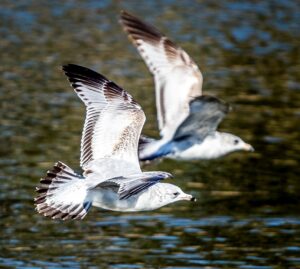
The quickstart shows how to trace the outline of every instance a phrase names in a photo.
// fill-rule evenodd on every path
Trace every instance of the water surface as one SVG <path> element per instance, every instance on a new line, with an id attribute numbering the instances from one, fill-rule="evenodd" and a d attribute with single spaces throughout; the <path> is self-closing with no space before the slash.
<path id="1" fill-rule="evenodd" d="M 297 1 L 146 1 L 13 1 L 3 0 L 0 5 L 0 50 L 1 54 L 0 77 L 1 124 L 0 131 L 1 227 L 0 268 L 236 268 L 249 269 L 300 268 L 299 155 L 300 82 L 299 39 L 300 9 Z M 196 162 L 177 162 L 169 160 L 144 166 L 144 170 L 165 170 L 175 174 L 174 183 L 199 198 L 197 203 L 178 203 L 156 211 L 131 214 L 111 212 L 93 208 L 82 222 L 53 221 L 37 214 L 33 205 L 34 189 L 40 178 L 59 159 L 79 171 L 79 145 L 85 107 L 73 92 L 60 69 L 61 64 L 77 63 L 97 70 L 129 91 L 143 107 L 147 116 L 144 134 L 158 136 L 156 121 L 152 78 L 140 57 L 127 39 L 118 22 L 118 14 L 123 8 L 153 23 L 188 52 L 198 64 L 204 75 L 204 92 L 217 96 L 232 104 L 234 109 L 219 128 L 239 135 L 255 147 L 255 153 L 235 153 L 220 160 Z"/>

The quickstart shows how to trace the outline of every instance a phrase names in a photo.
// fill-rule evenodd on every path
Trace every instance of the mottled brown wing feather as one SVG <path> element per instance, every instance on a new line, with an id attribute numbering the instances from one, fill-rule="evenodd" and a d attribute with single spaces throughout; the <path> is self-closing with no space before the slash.
<path id="1" fill-rule="evenodd" d="M 202 75 L 197 66 L 187 53 L 164 35 L 153 26 L 132 15 L 124 11 L 121 14 L 121 22 L 125 31 L 126 31 L 142 57 L 146 63 L 150 71 L 154 75 L 156 92 L 156 102 L 159 128 L 162 136 L 172 136 L 181 122 L 188 115 L 189 103 L 195 97 L 201 95 L 202 91 Z"/>
<path id="2" fill-rule="evenodd" d="M 137 102 L 133 99 L 131 95 L 114 83 L 98 73 L 86 68 L 76 65 L 70 64 L 62 67 L 76 93 L 85 104 L 87 108 L 87 113 L 82 136 L 81 147 L 81 165 L 84 169 L 91 161 L 105 157 L 124 158 L 138 165 L 137 149 L 139 136 L 145 120 L 144 112 Z"/>

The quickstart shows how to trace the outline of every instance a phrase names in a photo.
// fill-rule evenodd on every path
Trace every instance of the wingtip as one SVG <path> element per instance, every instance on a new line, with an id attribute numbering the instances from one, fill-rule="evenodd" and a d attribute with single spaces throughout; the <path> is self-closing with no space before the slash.
<path id="1" fill-rule="evenodd" d="M 120 24 L 125 32 L 128 30 L 128 24 L 132 19 L 137 20 L 137 18 L 133 15 L 125 10 L 121 10 L 120 13 L 119 20 L 118 20 Z"/>
<path id="2" fill-rule="evenodd" d="M 76 83 L 80 81 L 82 83 L 93 83 L 96 88 L 101 86 L 105 83 L 110 82 L 110 80 L 100 73 L 97 72 L 89 68 L 80 65 L 74 64 L 67 64 L 62 66 L 62 69 L 75 91 L 76 91 Z"/>
<path id="3" fill-rule="evenodd" d="M 84 70 L 86 70 L 84 71 L 91 70 L 87 68 L 80 65 L 69 63 L 67 64 L 62 65 L 62 70 L 65 72 L 69 72 L 72 71 L 70 72 L 78 71 L 76 72 Z"/>
<path id="4" fill-rule="evenodd" d="M 65 71 L 71 67 L 78 66 L 74 64 L 68 64 L 70 63 L 66 64 L 65 64 L 61 66 L 61 68 L 64 72 Z"/>
<path id="5" fill-rule="evenodd" d="M 120 13 L 119 19 L 118 21 L 124 29 L 124 31 L 126 26 L 125 24 L 125 20 L 129 19 L 127 18 L 131 16 L 131 14 L 124 10 L 121 10 Z"/>
<path id="6" fill-rule="evenodd" d="M 133 15 L 127 11 L 122 9 L 120 12 L 120 14 L 121 18 L 126 17 L 133 17 Z"/>

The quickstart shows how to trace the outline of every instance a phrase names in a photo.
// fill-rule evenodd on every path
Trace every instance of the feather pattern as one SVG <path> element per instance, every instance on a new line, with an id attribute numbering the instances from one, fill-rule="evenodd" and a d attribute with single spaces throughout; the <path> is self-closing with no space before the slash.
<path id="1" fill-rule="evenodd" d="M 47 176 L 41 179 L 36 191 L 39 195 L 33 200 L 35 201 L 36 209 L 39 213 L 54 219 L 61 219 L 65 220 L 70 219 L 83 219 L 92 205 L 91 201 L 85 201 L 84 198 L 86 195 L 85 189 L 82 187 L 84 183 L 84 178 L 76 173 L 70 168 L 62 162 L 57 162 L 52 169 L 47 172 Z"/>
<path id="2" fill-rule="evenodd" d="M 150 71 L 154 76 L 156 96 L 156 103 L 159 127 L 161 136 L 168 138 L 172 137 L 180 123 L 185 119 L 189 112 L 189 102 L 194 98 L 202 94 L 202 85 L 203 77 L 198 67 L 185 51 L 170 40 L 151 25 L 146 23 L 134 16 L 124 11 L 121 14 L 121 22 L 125 30 L 143 58 Z"/>
<path id="3" fill-rule="evenodd" d="M 81 165 L 83 169 L 87 169 L 90 162 L 94 160 L 98 160 L 103 158 L 124 159 L 134 164 L 134 166 L 139 167 L 137 152 L 138 141 L 145 119 L 144 111 L 141 108 L 127 92 L 103 76 L 87 68 L 71 64 L 62 67 L 76 93 L 86 106 L 86 118 L 83 131 L 81 143 Z"/>
<path id="4" fill-rule="evenodd" d="M 130 197 L 138 194 L 159 182 L 164 179 L 174 177 L 170 173 L 164 172 L 154 171 L 156 172 L 144 172 L 140 174 L 136 174 L 125 177 L 119 177 L 113 178 L 101 183 L 95 187 L 100 188 L 113 188 L 111 189 L 118 188 L 119 199 L 121 200 L 130 198 Z"/>

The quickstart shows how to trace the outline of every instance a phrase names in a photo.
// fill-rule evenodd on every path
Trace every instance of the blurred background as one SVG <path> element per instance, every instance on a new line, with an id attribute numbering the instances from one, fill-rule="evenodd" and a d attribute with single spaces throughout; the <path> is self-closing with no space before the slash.
<path id="1" fill-rule="evenodd" d="M 171 0 L 161 1 L 51 0 L 14 1 L 0 0 L 0 101 L 1 107 L 0 146 L 0 226 L 1 230 L 0 253 L 0 268 L 191 268 L 234 268 L 249 269 L 300 268 L 300 194 L 299 169 L 300 77 L 300 8 L 299 1 L 286 0 L 260 1 L 177 1 Z M 214 95 L 227 101 L 233 106 L 233 110 L 221 125 L 220 130 L 234 133 L 253 145 L 256 151 L 252 153 L 235 153 L 222 159 L 210 161 L 180 162 L 168 160 L 143 166 L 143 170 L 165 170 L 175 174 L 174 183 L 198 198 L 197 203 L 177 203 L 152 212 L 134 213 L 119 213 L 93 208 L 83 221 L 55 221 L 37 214 L 34 210 L 33 200 L 37 183 L 54 162 L 61 160 L 79 172 L 79 148 L 85 110 L 84 106 L 74 93 L 61 70 L 61 64 L 76 63 L 96 70 L 129 91 L 145 110 L 147 120 L 143 133 L 158 137 L 153 80 L 143 61 L 127 38 L 118 22 L 119 13 L 122 8 L 153 24 L 180 46 L 197 62 L 204 76 L 204 93 Z"/>

